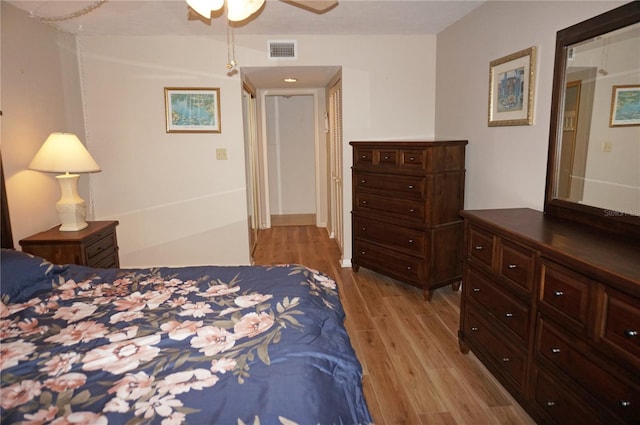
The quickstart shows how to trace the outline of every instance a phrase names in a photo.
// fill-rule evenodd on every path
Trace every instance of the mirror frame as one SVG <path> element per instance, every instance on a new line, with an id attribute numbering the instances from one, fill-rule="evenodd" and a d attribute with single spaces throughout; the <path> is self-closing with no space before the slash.
<path id="1" fill-rule="evenodd" d="M 553 81 L 550 128 L 544 210 L 545 215 L 566 219 L 611 232 L 640 238 L 640 216 L 612 214 L 611 210 L 576 203 L 560 199 L 554 197 L 554 188 L 557 176 L 557 164 L 559 157 L 561 130 L 559 126 L 562 121 L 562 116 L 564 97 L 564 89 L 568 47 L 575 44 L 630 25 L 640 22 L 640 1 L 634 1 L 557 32 Z"/>

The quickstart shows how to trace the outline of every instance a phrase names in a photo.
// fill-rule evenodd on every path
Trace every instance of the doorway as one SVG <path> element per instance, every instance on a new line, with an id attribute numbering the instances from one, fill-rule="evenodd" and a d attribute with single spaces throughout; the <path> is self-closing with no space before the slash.
<path id="1" fill-rule="evenodd" d="M 271 226 L 292 225 L 315 225 L 317 216 L 316 193 L 316 173 L 315 147 L 314 96 L 307 94 L 299 95 L 268 95 L 265 99 L 267 162 L 267 173 Z"/>
<path id="2" fill-rule="evenodd" d="M 253 88 L 256 100 L 256 143 L 254 163 L 248 158 L 247 173 L 255 173 L 255 177 L 247 175 L 247 182 L 256 182 L 257 191 L 251 200 L 255 199 L 253 217 L 257 217 L 258 233 L 258 246 L 262 230 L 283 224 L 279 219 L 284 216 L 287 224 L 310 224 L 326 229 L 330 237 L 335 239 L 341 252 L 343 251 L 342 238 L 343 212 L 341 171 L 342 167 L 342 127 L 336 127 L 336 123 L 342 123 L 341 95 L 335 88 L 341 89 L 341 66 L 312 67 L 293 66 L 289 67 L 245 67 L 241 69 L 243 83 Z M 313 106 L 305 117 L 313 123 L 313 159 L 301 161 L 286 159 L 298 146 L 291 147 L 280 141 L 276 143 L 269 139 L 274 131 L 269 125 L 273 124 L 274 117 L 267 117 L 267 111 L 277 99 L 280 117 L 288 108 L 285 102 L 311 98 Z M 279 168 L 283 162 L 295 162 L 304 166 L 304 170 L 298 170 L 299 175 L 313 176 L 314 186 L 304 189 L 305 206 L 292 208 L 287 198 L 290 184 L 296 184 L 297 174 Z M 283 84 L 285 77 L 298 76 L 298 85 L 308 88 L 291 88 L 290 84 Z M 283 123 L 279 119 L 276 127 L 281 133 Z M 312 209 L 309 197 L 314 200 Z M 296 201 L 302 200 L 299 194 Z M 272 192 L 277 196 L 272 199 Z"/>

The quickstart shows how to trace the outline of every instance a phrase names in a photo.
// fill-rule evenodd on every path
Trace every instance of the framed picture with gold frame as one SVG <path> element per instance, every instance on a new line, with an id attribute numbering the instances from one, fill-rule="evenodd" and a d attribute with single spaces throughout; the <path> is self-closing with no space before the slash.
<path id="1" fill-rule="evenodd" d="M 220 110 L 220 88 L 187 88 L 165 87 L 165 101 L 166 133 L 221 133 Z"/>
<path id="2" fill-rule="evenodd" d="M 610 120 L 609 127 L 635 126 L 640 126 L 640 85 L 614 85 L 612 89 L 612 94 Z"/>
<path id="3" fill-rule="evenodd" d="M 510 126 L 533 125 L 534 88 L 535 84 L 536 47 L 531 47 L 490 62 L 489 101 L 488 126 Z"/>

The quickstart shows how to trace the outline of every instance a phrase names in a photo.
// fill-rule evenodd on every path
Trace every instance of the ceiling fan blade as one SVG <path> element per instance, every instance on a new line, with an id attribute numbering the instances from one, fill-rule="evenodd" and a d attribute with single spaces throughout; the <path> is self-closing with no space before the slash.
<path id="1" fill-rule="evenodd" d="M 338 5 L 338 0 L 280 0 L 286 3 L 299 7 L 312 12 L 320 14 L 324 13 L 332 9 Z"/>

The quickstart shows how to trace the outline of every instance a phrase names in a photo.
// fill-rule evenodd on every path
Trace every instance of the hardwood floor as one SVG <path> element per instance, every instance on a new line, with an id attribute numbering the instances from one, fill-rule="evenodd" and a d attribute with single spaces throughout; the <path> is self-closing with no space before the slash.
<path id="1" fill-rule="evenodd" d="M 339 267 L 340 254 L 335 242 L 327 237 L 326 229 L 312 226 L 287 226 L 261 230 L 254 256 L 256 264 L 298 263 L 319 270 L 333 277 L 337 282 L 347 317 L 345 322 L 352 344 L 363 367 L 363 382 L 366 399 L 375 424 L 455 425 L 534 424 L 532 420 L 483 366 L 472 353 L 465 355 L 460 352 L 457 340 L 460 294 L 449 287 L 436 290 L 430 303 L 425 301 L 419 290 L 361 267 L 358 273 Z"/>

